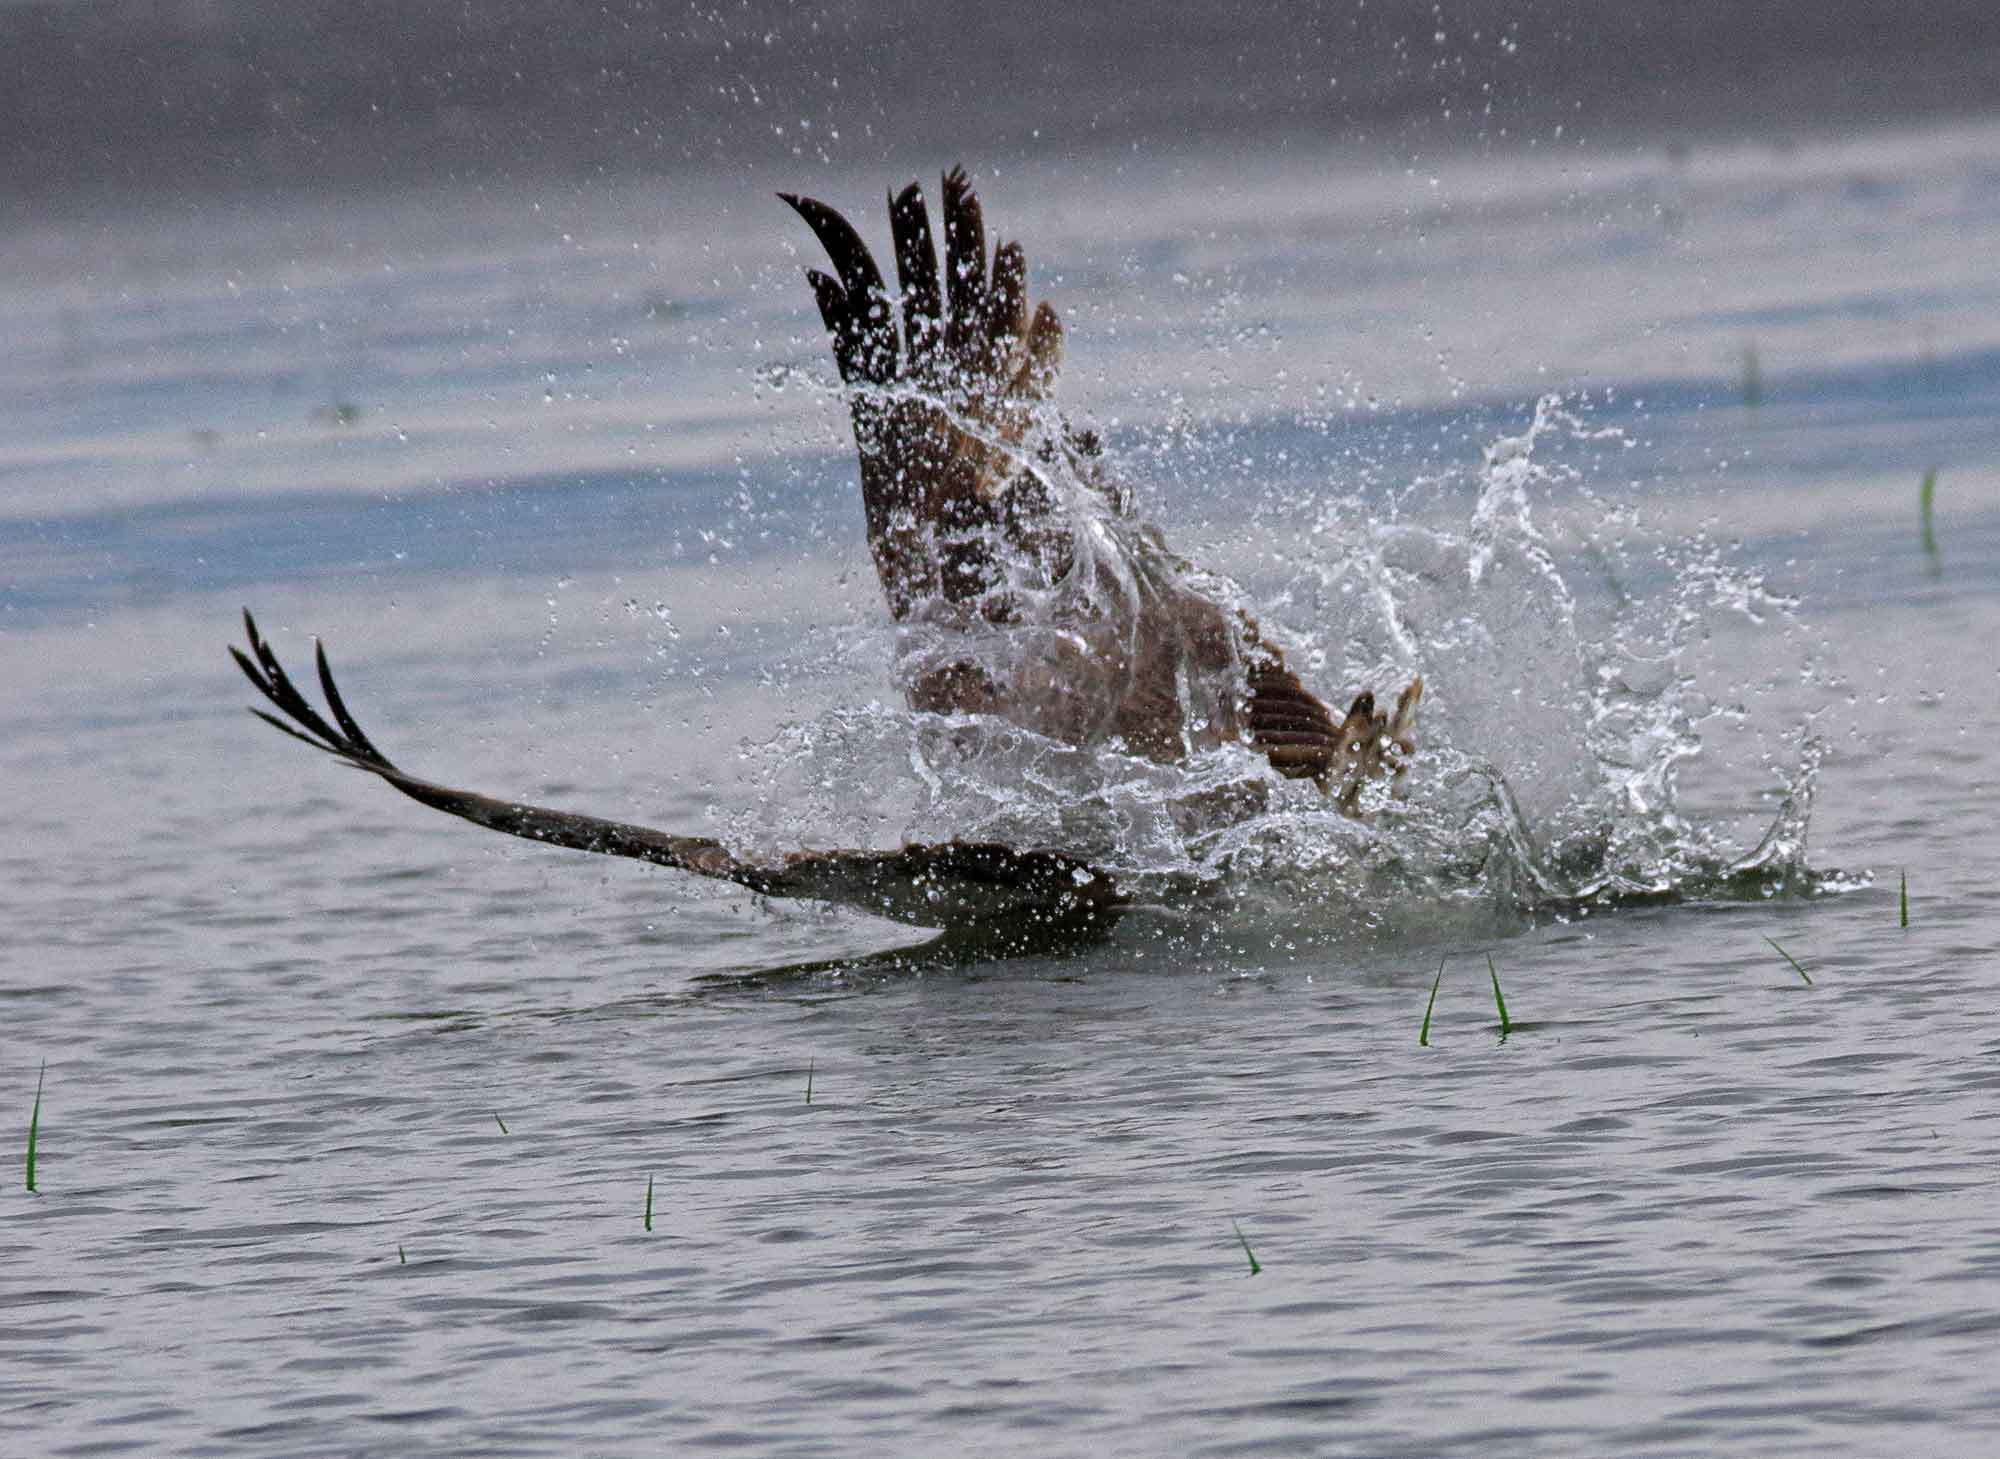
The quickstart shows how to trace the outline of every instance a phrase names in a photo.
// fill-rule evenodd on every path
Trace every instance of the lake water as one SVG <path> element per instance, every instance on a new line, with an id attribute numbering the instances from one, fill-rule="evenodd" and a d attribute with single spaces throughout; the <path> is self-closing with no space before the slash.
<path id="1" fill-rule="evenodd" d="M 1416 667 L 1432 686 L 1410 797 L 1362 829 L 1298 795 L 1218 847 L 1174 841 L 1115 767 L 1016 745 L 956 761 L 896 699 L 841 406 L 799 268 L 815 250 L 770 191 L 800 186 L 883 232 L 877 170 L 193 203 L 48 216 L 0 238 L 0 771 L 12 832 L 0 850 L 0 1118 L 14 1153 L 0 1227 L 0 1447 L 13 1454 L 1576 1454 L 1985 1454 L 2000 1446 L 2000 1206 L 1995 1205 L 2000 701 L 2000 127 L 1959 123 L 1768 146 L 1494 150 L 1393 169 L 1357 155 L 1090 152 L 979 175 L 989 214 L 1070 324 L 1069 401 L 1180 548 L 1244 583 L 1315 682 L 1338 694 Z M 475 832 L 256 724 L 226 649 L 246 603 L 295 665 L 323 634 L 357 715 L 400 763 L 449 782 L 761 846 L 1081 833 L 1128 873 L 1188 873 L 1207 889 L 1068 957 L 935 961 L 911 929 Z M 35 1195 L 18 1162 L 41 1077 Z M 1069 792 L 1087 782 L 1111 810 L 1080 828 Z"/>

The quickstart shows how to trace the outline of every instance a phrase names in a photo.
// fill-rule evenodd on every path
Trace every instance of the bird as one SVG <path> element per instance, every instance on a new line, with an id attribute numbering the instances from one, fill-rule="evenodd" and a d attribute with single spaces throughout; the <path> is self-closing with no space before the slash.
<path id="1" fill-rule="evenodd" d="M 1096 434 L 1071 424 L 1051 403 L 1066 340 L 1058 312 L 1045 300 L 1029 310 L 1026 255 L 1016 241 L 988 249 L 981 201 L 962 166 L 941 178 L 941 259 L 920 183 L 913 182 L 887 199 L 896 281 L 894 292 L 854 224 L 824 201 L 780 193 L 816 237 L 834 271 L 806 270 L 852 418 L 868 547 L 901 645 L 896 672 L 913 711 L 1014 724 L 1064 744 L 1174 765 L 1229 743 L 1248 746 L 1282 779 L 1310 781 L 1343 813 L 1362 819 L 1367 786 L 1400 781 L 1416 751 L 1414 725 L 1424 681 L 1414 676 L 1385 710 L 1364 687 L 1341 715 L 1304 684 L 1228 583 L 1193 566 L 1140 513 Z M 1066 848 L 968 841 L 743 857 L 714 838 L 685 835 L 458 790 L 403 771 L 373 744 L 342 700 L 322 643 L 314 646 L 324 714 L 295 685 L 246 608 L 235 662 L 277 714 L 253 707 L 258 718 L 427 806 L 504 833 L 573 849 L 626 857 L 742 885 L 763 896 L 830 901 L 939 933 L 941 940 L 1013 952 L 1100 938 L 1139 902 L 1123 878 Z"/>

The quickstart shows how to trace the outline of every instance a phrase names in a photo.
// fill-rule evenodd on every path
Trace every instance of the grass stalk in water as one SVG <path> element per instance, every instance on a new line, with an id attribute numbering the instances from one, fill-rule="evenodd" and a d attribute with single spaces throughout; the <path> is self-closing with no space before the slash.
<path id="1" fill-rule="evenodd" d="M 1772 938 L 1765 936 L 1764 940 L 1772 946 L 1793 968 L 1807 985 L 1813 985 L 1813 981 L 1801 964 L 1788 952 Z"/>
<path id="2" fill-rule="evenodd" d="M 653 1225 L 654 1178 L 649 1176 L 645 1199 L 643 1218 L 643 1226 L 645 1231 L 651 1233 Z"/>
<path id="3" fill-rule="evenodd" d="M 804 1101 L 807 1106 L 812 1104 L 813 1081 L 816 1060 L 809 1059 L 808 1076 L 806 1083 Z"/>
<path id="4" fill-rule="evenodd" d="M 1250 1275 L 1256 1275 L 1261 1273 L 1262 1268 L 1248 1242 L 1241 1231 L 1238 1223 L 1232 1218 L 1232 1228 L 1248 1259 Z"/>
<path id="5" fill-rule="evenodd" d="M 1907 884 L 1907 873 L 1906 869 L 1901 873 L 1899 889 L 1899 924 L 1901 928 L 1907 929 L 1909 925 L 1909 908 Z"/>
<path id="6" fill-rule="evenodd" d="M 503 1119 L 502 1119 L 495 1110 L 494 1115 L 496 1123 L 499 1127 L 502 1134 L 511 1134 Z"/>
<path id="7" fill-rule="evenodd" d="M 1501 1037 L 1503 1041 L 1511 1032 L 1511 1023 L 1498 978 L 1493 958 L 1489 952 L 1487 956 L 1493 992 L 1500 1023 Z"/>
<path id="8" fill-rule="evenodd" d="M 407 1258 L 405 1250 L 402 1244 L 398 1244 L 399 1265 L 407 1265 Z"/>
<path id="9" fill-rule="evenodd" d="M 31 1118 L 27 1139 L 25 1162 L 25 1187 L 28 1193 L 37 1193 L 36 1177 L 39 1113 L 46 1073 L 45 1060 L 38 1076 L 37 1088 L 31 1112 Z"/>
<path id="10" fill-rule="evenodd" d="M 1938 469 L 1933 467 L 1926 470 L 1920 484 L 1920 518 L 1922 547 L 1927 556 L 1936 559 L 1938 552 L 1934 531 L 1933 513 Z"/>
<path id="11" fill-rule="evenodd" d="M 1441 958 L 1439 970 L 1433 984 L 1420 1030 L 1419 1043 L 1421 1047 L 1429 1047 L 1429 1036 L 1435 1003 L 1446 960 Z"/>

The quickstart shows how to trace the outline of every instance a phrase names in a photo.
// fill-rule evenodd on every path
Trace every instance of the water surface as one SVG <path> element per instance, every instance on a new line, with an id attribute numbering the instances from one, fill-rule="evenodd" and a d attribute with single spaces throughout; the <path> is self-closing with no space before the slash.
<path id="1" fill-rule="evenodd" d="M 37 1196 L 14 1189 L 0 1231 L 0 1429 L 20 1454 L 764 1453 L 1981 1454 L 1993 1446 L 2000 1226 L 1990 1194 L 2000 675 L 2000 314 L 1987 261 L 2000 237 L 2000 132 L 1963 124 L 1772 149 L 1462 157 L 1418 176 L 1276 156 L 1083 154 L 983 182 L 1072 327 L 1071 394 L 1177 543 L 1245 583 L 1324 678 L 1343 688 L 1415 658 L 1434 684 L 1433 766 L 1486 764 L 1515 794 L 1517 824 L 1466 807 L 1464 778 L 1415 776 L 1409 827 L 1357 833 L 1295 803 L 1240 849 L 1247 871 L 1186 915 L 1147 914 L 1076 956 L 939 964 L 908 929 L 484 835 L 410 805 L 254 723 L 223 649 L 246 602 L 292 660 L 325 635 L 357 712 L 400 762 L 461 784 L 752 841 L 934 837 L 1055 814 L 990 767 L 923 764 L 923 726 L 897 708 L 841 418 L 796 266 L 809 251 L 756 177 L 495 197 L 491 192 L 243 204 L 166 227 L 56 221 L 8 237 L 0 395 L 0 781 L 9 789 L 0 1095 L 21 1138 L 44 1060 Z M 1454 883 L 1434 832 L 1449 809 L 1495 854 Z M 882 178 L 820 171 L 812 189 L 864 213 Z M 1657 874 L 1646 906 L 1585 886 L 1614 866 Z M 1775 823 L 1786 831 L 1774 874 L 1732 878 Z M 1916 486 L 1939 469 L 1928 550 Z M 1488 954 L 1514 1022 L 1499 1032 Z"/>

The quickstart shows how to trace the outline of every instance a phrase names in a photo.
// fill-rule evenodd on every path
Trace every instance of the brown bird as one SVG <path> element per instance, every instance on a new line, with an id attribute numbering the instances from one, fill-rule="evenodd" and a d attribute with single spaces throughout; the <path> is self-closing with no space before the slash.
<path id="1" fill-rule="evenodd" d="M 860 235 L 837 211 L 812 199 L 784 195 L 824 245 L 838 277 L 807 271 L 851 402 L 869 546 L 893 617 L 907 627 L 902 672 L 913 709 L 1001 718 L 1067 744 L 1110 747 L 1166 764 L 1233 741 L 1252 746 L 1284 777 L 1311 779 L 1354 815 L 1365 784 L 1403 771 L 1423 682 L 1414 678 L 1385 713 L 1364 690 L 1338 720 L 1218 581 L 1174 554 L 1111 477 L 1098 443 L 1045 409 L 1060 363 L 1064 332 L 1050 304 L 1028 311 L 1025 254 L 1004 242 L 988 258 L 981 207 L 962 169 L 943 178 L 943 273 L 920 187 L 913 183 L 889 201 L 898 283 L 894 297 Z M 248 650 L 230 649 L 241 670 L 283 716 L 251 711 L 283 732 L 376 775 L 413 800 L 498 831 L 575 849 L 629 857 L 741 884 L 763 895 L 832 901 L 1006 951 L 1045 946 L 1103 932 L 1132 901 L 1113 875 L 1059 849 L 956 842 L 881 850 L 800 851 L 765 861 L 744 860 L 718 842 L 458 791 L 403 772 L 371 743 L 342 701 L 321 648 L 315 661 L 330 723 L 291 682 L 246 610 Z"/>
<path id="2" fill-rule="evenodd" d="M 824 202 L 783 194 L 817 235 L 839 277 L 807 270 L 852 403 L 869 545 L 893 617 L 935 627 L 905 686 L 914 709 L 995 715 L 1070 744 L 1118 741 L 1132 753 L 1169 764 L 1229 741 L 1247 741 L 1284 776 L 1315 779 L 1353 813 L 1364 781 L 1408 756 L 1421 680 L 1412 680 L 1388 715 L 1363 691 L 1340 720 L 1304 686 L 1254 620 L 1229 602 L 1221 585 L 1172 552 L 1109 475 L 1093 438 L 1037 415 L 1059 373 L 1064 331 L 1048 302 L 1029 312 L 1025 258 L 1019 243 L 1001 242 L 988 260 L 981 206 L 961 168 L 943 178 L 943 281 L 922 190 L 914 182 L 888 202 L 899 286 L 894 298 L 858 231 Z M 1027 638 L 1032 653 L 983 657 L 955 652 L 954 636 L 979 648 Z M 1027 619 L 1035 632 L 1010 634 Z"/>

